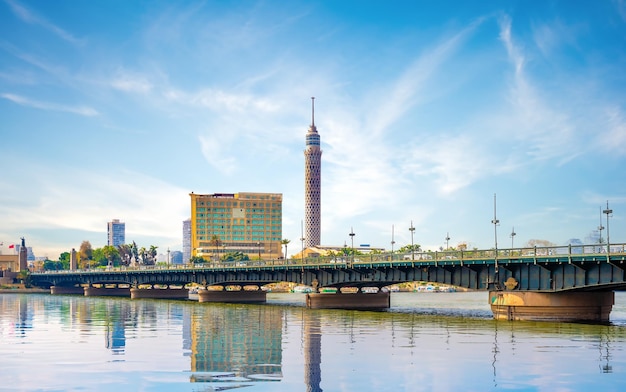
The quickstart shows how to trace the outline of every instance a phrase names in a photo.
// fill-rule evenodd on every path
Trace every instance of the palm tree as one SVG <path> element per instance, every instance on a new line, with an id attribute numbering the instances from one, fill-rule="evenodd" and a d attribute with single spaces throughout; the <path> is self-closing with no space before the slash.
<path id="1" fill-rule="evenodd" d="M 157 248 L 159 247 L 152 245 L 151 245 L 148 252 L 152 260 L 152 265 L 156 264 Z"/>
<path id="2" fill-rule="evenodd" d="M 290 241 L 289 239 L 284 239 L 282 240 L 281 241 L 281 245 L 284 245 L 285 249 L 284 256 L 285 259 L 287 259 L 287 246 Z"/>
<path id="3" fill-rule="evenodd" d="M 216 259 L 216 255 L 218 247 L 222 244 L 220 243 L 222 243 L 220 239 L 217 235 L 213 235 L 210 241 L 210 242 L 213 247 L 214 259 Z"/>
<path id="4" fill-rule="evenodd" d="M 147 255 L 147 251 L 145 247 L 141 247 L 138 251 L 140 256 L 141 256 L 142 264 L 146 265 L 147 263 L 146 264 Z"/>

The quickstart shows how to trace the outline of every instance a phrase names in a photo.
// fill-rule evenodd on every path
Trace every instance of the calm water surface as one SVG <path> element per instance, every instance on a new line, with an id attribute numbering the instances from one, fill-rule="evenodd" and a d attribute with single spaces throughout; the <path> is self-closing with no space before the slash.
<path id="1" fill-rule="evenodd" d="M 392 293 L 392 309 L 385 312 L 376 312 L 305 309 L 303 294 L 269 294 L 267 305 L 208 304 L 191 301 L 141 300 L 33 294 L 0 294 L 0 390 L 15 391 L 217 391 L 234 389 L 248 391 L 536 391 L 626 391 L 626 293 L 617 293 L 610 326 L 563 323 L 507 322 L 492 320 L 486 293 Z"/>

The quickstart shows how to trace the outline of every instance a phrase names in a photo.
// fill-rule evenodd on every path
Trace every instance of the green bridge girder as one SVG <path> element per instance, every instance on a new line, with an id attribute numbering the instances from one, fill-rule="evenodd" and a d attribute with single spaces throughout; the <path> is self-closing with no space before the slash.
<path id="1" fill-rule="evenodd" d="M 406 254 L 378 254 L 336 257 L 241 262 L 228 264 L 214 263 L 207 266 L 122 267 L 105 270 L 89 270 L 30 273 L 31 284 L 41 287 L 82 285 L 86 284 L 173 285 L 184 285 L 192 283 L 203 285 L 263 285 L 279 282 L 289 282 L 320 287 L 383 287 L 399 283 L 415 281 L 425 281 L 456 286 L 476 290 L 509 290 L 555 292 L 560 291 L 606 291 L 626 289 L 626 253 L 624 244 L 611 244 L 610 253 L 601 253 L 602 248 L 598 244 L 573 247 L 518 248 L 514 249 L 410 253 Z"/>

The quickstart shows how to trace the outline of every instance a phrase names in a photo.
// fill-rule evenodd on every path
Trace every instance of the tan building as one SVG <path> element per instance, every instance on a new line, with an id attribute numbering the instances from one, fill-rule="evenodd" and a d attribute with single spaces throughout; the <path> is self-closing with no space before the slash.
<path id="1" fill-rule="evenodd" d="M 282 257 L 282 194 L 270 193 L 200 194 L 191 193 L 191 256 L 200 256 L 208 260 L 220 260 L 224 254 L 236 252 L 247 254 L 250 259 L 274 259 Z"/>
<path id="2" fill-rule="evenodd" d="M 10 284 L 20 271 L 20 262 L 18 254 L 12 255 L 0 255 L 0 284 Z"/>

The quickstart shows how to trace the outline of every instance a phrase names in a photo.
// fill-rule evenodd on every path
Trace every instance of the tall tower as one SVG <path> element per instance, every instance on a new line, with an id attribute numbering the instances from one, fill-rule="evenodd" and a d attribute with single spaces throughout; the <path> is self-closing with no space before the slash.
<path id="1" fill-rule="evenodd" d="M 314 123 L 314 97 L 312 97 L 312 122 L 306 135 L 306 144 L 304 152 L 305 160 L 305 212 L 304 245 L 306 247 L 316 246 L 321 244 L 321 158 L 322 152 L 320 148 L 320 137 Z"/>

